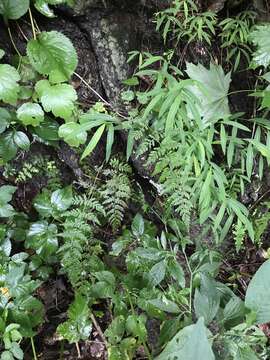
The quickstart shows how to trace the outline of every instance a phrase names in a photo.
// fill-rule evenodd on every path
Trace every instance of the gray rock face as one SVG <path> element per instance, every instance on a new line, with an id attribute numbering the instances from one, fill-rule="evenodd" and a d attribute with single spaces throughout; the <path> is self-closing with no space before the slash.
<path id="1" fill-rule="evenodd" d="M 97 61 L 100 76 L 106 96 L 111 103 L 116 104 L 119 100 L 119 94 L 122 88 L 122 80 L 126 79 L 130 74 L 130 67 L 127 63 L 128 52 L 137 48 L 136 38 L 137 39 L 136 31 L 134 25 L 137 22 L 135 16 L 125 13 L 111 13 L 107 14 L 102 12 L 89 13 L 85 19 L 80 22 L 80 25 L 84 32 L 89 36 Z"/>

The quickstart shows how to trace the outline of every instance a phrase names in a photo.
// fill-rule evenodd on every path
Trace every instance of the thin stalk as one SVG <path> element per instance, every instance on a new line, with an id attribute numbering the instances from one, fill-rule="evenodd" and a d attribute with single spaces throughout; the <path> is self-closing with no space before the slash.
<path id="1" fill-rule="evenodd" d="M 80 79 L 82 83 L 88 87 L 103 103 L 109 107 L 120 117 L 125 119 L 129 119 L 128 118 L 118 112 L 114 110 L 113 106 L 97 92 L 89 83 L 85 81 L 83 77 L 76 72 L 74 72 L 74 75 Z"/>
<path id="2" fill-rule="evenodd" d="M 75 343 L 78 355 L 78 358 L 81 358 L 81 354 L 79 344 L 77 341 L 76 343 Z"/>
<path id="3" fill-rule="evenodd" d="M 36 40 L 36 34 L 33 18 L 32 13 L 30 7 L 29 10 L 29 14 L 32 30 L 34 40 Z"/>
<path id="4" fill-rule="evenodd" d="M 190 266 L 185 250 L 183 248 L 183 252 L 187 265 L 188 269 L 190 273 L 190 282 L 189 291 L 190 289 L 189 298 L 189 310 L 191 314 L 192 312 L 192 299 L 193 283 L 193 272 Z"/>
<path id="5" fill-rule="evenodd" d="M 60 346 L 60 356 L 59 360 L 63 360 L 64 345 L 64 343 L 65 342 L 61 341 Z"/>
<path id="6" fill-rule="evenodd" d="M 228 96 L 239 93 L 248 92 L 254 92 L 254 90 L 250 90 L 244 89 L 246 90 L 239 90 L 233 91 L 228 93 L 227 96 Z"/>
<path id="7" fill-rule="evenodd" d="M 10 28 L 11 27 L 6 28 L 8 29 L 8 33 L 12 44 L 14 49 L 20 58 L 22 57 L 22 56 L 17 47 L 13 39 L 12 34 Z"/>
<path id="8" fill-rule="evenodd" d="M 29 338 L 31 339 L 31 343 L 32 349 L 34 360 L 39 360 L 37 358 L 35 346 L 34 342 L 33 337 Z"/>

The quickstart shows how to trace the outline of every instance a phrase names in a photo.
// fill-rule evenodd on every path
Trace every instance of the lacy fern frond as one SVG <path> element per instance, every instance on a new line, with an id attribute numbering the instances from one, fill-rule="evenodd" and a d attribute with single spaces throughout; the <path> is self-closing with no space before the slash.
<path id="1" fill-rule="evenodd" d="M 132 194 L 132 190 L 130 178 L 132 171 L 131 167 L 127 164 L 117 159 L 112 159 L 110 163 L 110 168 L 103 171 L 103 173 L 108 179 L 103 187 L 102 186 L 101 194 L 103 201 L 103 206 L 104 206 L 109 223 L 112 227 L 114 231 L 120 226 L 122 221 L 130 199 Z"/>

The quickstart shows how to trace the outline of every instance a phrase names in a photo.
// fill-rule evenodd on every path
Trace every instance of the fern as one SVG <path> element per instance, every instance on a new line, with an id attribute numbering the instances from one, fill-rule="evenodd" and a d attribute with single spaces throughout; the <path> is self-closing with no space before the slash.
<path id="1" fill-rule="evenodd" d="M 266 211 L 264 212 L 261 211 L 256 217 L 254 221 L 255 241 L 258 245 L 259 244 L 262 242 L 262 237 L 266 230 L 269 224 L 270 218 L 270 210 L 269 212 L 270 206 L 270 202 L 265 202 L 262 207 L 266 207 Z"/>
<path id="2" fill-rule="evenodd" d="M 109 223 L 114 231 L 120 226 L 124 217 L 125 212 L 128 207 L 128 204 L 132 194 L 132 190 L 130 178 L 130 175 L 132 171 L 131 167 L 128 164 L 124 163 L 117 159 L 112 159 L 110 162 L 110 168 L 103 171 L 103 174 L 106 176 L 107 180 L 101 191 L 102 203 L 105 209 L 106 213 Z"/>
<path id="3" fill-rule="evenodd" d="M 233 232 L 234 239 L 236 248 L 237 253 L 240 249 L 241 249 L 246 236 L 247 231 L 243 223 L 238 219 L 238 220 L 234 227 Z"/>
<path id="4" fill-rule="evenodd" d="M 105 215 L 103 206 L 92 196 L 88 197 L 85 195 L 79 195 L 74 197 L 71 209 L 62 214 L 62 218 L 64 218 L 63 229 L 61 236 L 63 239 L 63 244 L 59 250 L 63 271 L 67 276 L 73 288 L 77 288 L 83 285 L 86 274 L 85 271 L 85 261 L 91 254 L 86 250 L 89 249 L 89 245 L 95 242 L 93 234 L 96 225 L 100 224 L 98 216 Z"/>

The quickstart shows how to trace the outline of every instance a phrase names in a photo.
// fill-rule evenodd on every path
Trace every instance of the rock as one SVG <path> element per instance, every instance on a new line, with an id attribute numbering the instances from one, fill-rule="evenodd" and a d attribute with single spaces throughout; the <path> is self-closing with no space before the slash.
<path id="1" fill-rule="evenodd" d="M 119 96 L 122 89 L 123 88 L 122 81 L 130 76 L 131 69 L 128 63 L 127 65 L 128 52 L 138 48 L 136 27 L 134 25 L 138 21 L 136 16 L 128 13 L 116 12 L 118 13 L 94 12 L 89 11 L 86 17 L 80 21 L 81 29 L 89 36 L 97 61 L 100 76 L 105 93 L 110 103 L 115 104 L 119 103 Z"/>

